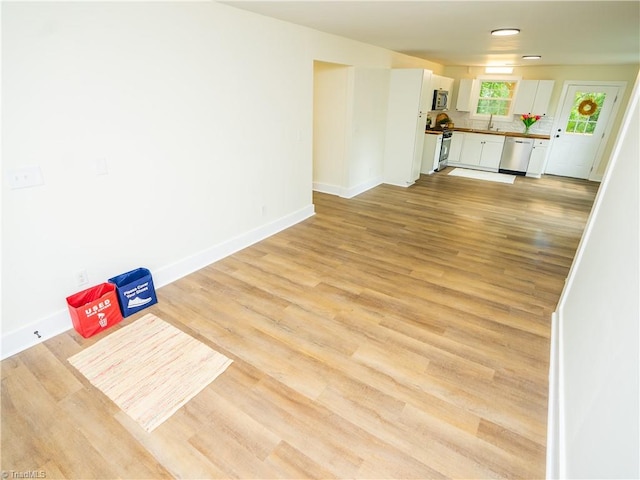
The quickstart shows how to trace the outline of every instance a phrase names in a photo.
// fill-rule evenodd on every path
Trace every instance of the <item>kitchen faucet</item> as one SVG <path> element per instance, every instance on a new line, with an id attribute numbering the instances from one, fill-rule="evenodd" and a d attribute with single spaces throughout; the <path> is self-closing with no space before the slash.
<path id="1" fill-rule="evenodd" d="M 489 122 L 487 128 L 487 130 L 492 130 L 494 126 L 492 123 L 493 114 L 491 112 Z"/>

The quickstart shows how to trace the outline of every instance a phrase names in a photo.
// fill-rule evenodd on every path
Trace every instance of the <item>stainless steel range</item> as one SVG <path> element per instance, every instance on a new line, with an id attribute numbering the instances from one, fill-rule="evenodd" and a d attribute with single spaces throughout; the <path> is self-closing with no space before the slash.
<path id="1" fill-rule="evenodd" d="M 442 129 L 443 137 L 437 168 L 434 164 L 434 170 L 439 171 L 443 170 L 448 164 L 449 153 L 453 131 L 448 129 Z"/>

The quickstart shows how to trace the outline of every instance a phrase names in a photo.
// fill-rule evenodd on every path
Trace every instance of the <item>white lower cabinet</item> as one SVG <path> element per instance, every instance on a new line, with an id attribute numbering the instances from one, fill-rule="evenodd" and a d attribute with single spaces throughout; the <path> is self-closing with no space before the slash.
<path id="1" fill-rule="evenodd" d="M 448 158 L 448 164 L 454 166 L 460 164 L 460 158 L 465 136 L 465 132 L 453 132 L 451 140 L 450 148 Z"/>
<path id="2" fill-rule="evenodd" d="M 466 133 L 464 139 L 460 155 L 459 163 L 464 166 L 465 165 L 475 168 L 484 170 L 498 172 L 505 137 L 501 135 Z"/>
<path id="3" fill-rule="evenodd" d="M 440 154 L 443 138 L 443 134 L 427 134 L 424 135 L 425 138 L 422 156 L 422 161 L 420 173 L 425 174 L 432 174 L 438 166 Z"/>
<path id="4" fill-rule="evenodd" d="M 535 140 L 528 166 L 526 176 L 540 178 L 543 172 L 546 160 L 547 149 L 550 140 Z"/>

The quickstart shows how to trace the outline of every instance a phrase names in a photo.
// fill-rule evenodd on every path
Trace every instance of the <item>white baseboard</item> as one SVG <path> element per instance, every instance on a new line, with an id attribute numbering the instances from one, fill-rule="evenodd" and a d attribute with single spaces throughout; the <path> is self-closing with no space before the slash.
<path id="1" fill-rule="evenodd" d="M 352 198 L 370 189 L 382 184 L 382 177 L 375 177 L 365 182 L 358 185 L 347 189 L 343 189 L 341 197 L 348 198 Z"/>
<path id="2" fill-rule="evenodd" d="M 547 428 L 546 465 L 546 479 L 556 479 L 560 478 L 560 426 L 559 421 L 560 407 L 559 392 L 560 394 L 559 355 L 559 320 L 557 312 L 552 313 L 549 377 L 548 413 Z"/>
<path id="3" fill-rule="evenodd" d="M 336 185 L 313 182 L 312 189 L 317 192 L 338 196 L 341 196 L 342 187 Z"/>
<path id="4" fill-rule="evenodd" d="M 302 221 L 314 215 L 314 206 L 311 204 L 306 207 L 274 221 L 209 248 L 175 263 L 158 269 L 153 272 L 154 285 L 160 288 L 202 268 L 273 235 Z"/>
<path id="5" fill-rule="evenodd" d="M 0 358 L 2 360 L 47 340 L 72 328 L 72 322 L 68 310 L 63 309 L 28 325 L 20 329 L 7 333 L 2 333 Z"/>
<path id="6" fill-rule="evenodd" d="M 202 268 L 296 224 L 314 215 L 314 205 L 310 205 L 267 224 L 228 240 L 170 265 L 157 269 L 152 272 L 155 287 L 160 288 Z M 63 309 L 17 330 L 6 333 L 2 332 L 0 359 L 7 358 L 73 328 L 68 310 Z"/>
<path id="7" fill-rule="evenodd" d="M 319 192 L 342 197 L 343 198 L 352 198 L 362 193 L 383 183 L 382 181 L 382 177 L 375 177 L 356 186 L 347 188 L 335 185 L 313 182 L 313 190 Z"/>

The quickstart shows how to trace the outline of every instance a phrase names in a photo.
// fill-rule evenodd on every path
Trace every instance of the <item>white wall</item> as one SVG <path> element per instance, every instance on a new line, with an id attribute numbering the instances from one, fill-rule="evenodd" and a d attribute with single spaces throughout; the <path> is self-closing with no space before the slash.
<path id="1" fill-rule="evenodd" d="M 313 176 L 314 188 L 326 191 L 338 191 L 346 185 L 347 147 L 347 126 L 349 121 L 348 116 L 350 111 L 348 107 L 351 97 L 349 82 L 353 67 L 322 62 L 314 62 L 314 104 L 313 127 Z"/>
<path id="2" fill-rule="evenodd" d="M 91 286 L 137 266 L 148 266 L 160 286 L 312 214 L 313 60 L 370 68 L 415 67 L 433 68 L 434 64 L 212 2 L 79 2 L 2 3 L 2 288 L 2 357 L 38 342 L 32 332 L 37 328 L 44 339 L 71 327 L 64 297 L 78 291 L 75 272 L 86 267 Z M 41 167 L 45 184 L 34 188 L 10 190 L 7 185 L 7 172 L 33 163 Z M 108 175 L 96 175 L 95 162 L 106 159 Z"/>
<path id="3" fill-rule="evenodd" d="M 638 127 L 640 123 L 639 76 L 636 83 L 620 134 L 562 295 L 557 312 L 557 328 L 552 342 L 557 345 L 557 358 L 552 360 L 552 377 L 558 374 L 549 402 L 559 412 L 550 414 L 551 476 L 563 478 L 640 478 L 640 382 L 640 329 L 639 233 L 640 203 L 639 191 L 640 171 L 638 165 L 640 156 Z"/>
<path id="4" fill-rule="evenodd" d="M 387 118 L 386 117 L 390 69 L 347 66 L 322 62 L 314 62 L 313 186 L 315 190 L 350 198 L 382 182 L 382 172 Z"/>
<path id="5" fill-rule="evenodd" d="M 347 186 L 351 192 L 358 192 L 363 188 L 372 184 L 378 184 L 382 182 L 384 154 L 384 145 L 387 123 L 387 103 L 389 92 L 390 69 L 355 68 L 353 83 L 353 102 L 349 149 L 349 161 L 347 173 Z"/>

